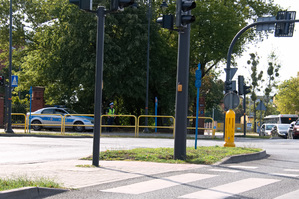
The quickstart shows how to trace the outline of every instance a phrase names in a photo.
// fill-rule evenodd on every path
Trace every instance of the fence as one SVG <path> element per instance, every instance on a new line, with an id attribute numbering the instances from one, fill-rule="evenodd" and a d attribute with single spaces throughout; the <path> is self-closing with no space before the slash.
<path id="1" fill-rule="evenodd" d="M 94 117 L 94 114 L 68 114 L 64 115 L 58 114 L 32 114 L 30 119 L 31 123 L 29 123 L 29 117 L 22 113 L 12 113 L 12 115 L 19 115 L 24 117 L 24 123 L 13 123 L 12 126 L 24 126 L 24 133 L 28 132 L 28 131 L 31 126 L 38 127 L 38 126 L 43 127 L 59 127 L 61 130 L 61 134 L 65 133 L 66 127 L 91 127 L 88 129 L 93 129 L 94 124 L 93 123 L 89 125 L 82 123 L 68 123 L 67 119 L 71 116 L 81 116 L 79 117 L 85 116 Z M 109 127 L 132 128 L 134 128 L 135 137 L 139 137 L 139 128 L 151 128 L 168 129 L 172 129 L 173 133 L 173 138 L 175 135 L 175 119 L 173 116 L 153 115 L 140 115 L 138 118 L 134 115 L 114 115 L 114 117 L 121 117 L 134 118 L 134 125 L 111 125 L 103 124 L 103 117 L 109 117 L 112 115 L 101 115 L 100 125 L 101 127 L 100 132 L 100 136 L 102 132 L 102 128 Z M 166 126 L 147 125 L 140 125 L 140 118 L 168 118 L 172 120 L 172 122 L 170 125 Z M 214 126 L 208 126 L 204 127 L 200 127 L 197 129 L 212 130 L 213 138 L 215 135 L 215 130 Z M 212 124 L 214 124 L 214 120 L 209 117 L 198 117 L 201 119 L 208 119 L 212 121 Z M 188 116 L 187 119 L 194 119 L 197 117 L 192 116 Z M 195 129 L 195 127 L 187 127 L 187 129 Z M 42 122 L 47 121 L 47 124 Z"/>

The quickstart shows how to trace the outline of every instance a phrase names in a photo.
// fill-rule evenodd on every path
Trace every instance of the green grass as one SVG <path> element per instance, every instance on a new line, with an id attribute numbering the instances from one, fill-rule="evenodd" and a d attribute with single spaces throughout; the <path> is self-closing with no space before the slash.
<path id="1" fill-rule="evenodd" d="M 246 154 L 254 153 L 262 151 L 262 149 L 237 147 L 228 147 L 213 146 L 209 147 L 199 147 L 196 149 L 188 147 L 186 153 L 186 160 L 174 160 L 173 153 L 174 155 L 174 148 L 140 148 L 129 150 L 108 150 L 104 152 L 101 152 L 100 156 L 100 160 L 109 160 L 109 161 L 113 160 L 136 161 L 147 161 L 151 162 L 172 163 L 185 163 L 200 164 L 204 164 L 208 165 L 213 164 L 221 160 L 226 157 L 235 155 Z M 92 156 L 82 159 L 90 160 L 92 159 Z"/>
<path id="2" fill-rule="evenodd" d="M 34 179 L 23 177 L 20 177 L 16 178 L 9 178 L 1 179 L 0 177 L 0 191 L 8 190 L 13 189 L 24 187 L 37 187 L 56 188 L 63 188 L 61 185 L 47 178 L 42 178 Z"/>

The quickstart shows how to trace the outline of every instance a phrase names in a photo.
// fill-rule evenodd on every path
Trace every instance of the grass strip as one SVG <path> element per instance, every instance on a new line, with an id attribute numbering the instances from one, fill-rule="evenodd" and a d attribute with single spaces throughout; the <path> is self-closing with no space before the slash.
<path id="1" fill-rule="evenodd" d="M 150 162 L 171 163 L 180 163 L 203 164 L 208 165 L 213 164 L 221 160 L 226 157 L 236 155 L 247 154 L 254 153 L 262 151 L 262 149 L 241 147 L 228 147 L 212 146 L 208 147 L 202 146 L 195 149 L 189 146 L 186 151 L 186 160 L 174 160 L 174 148 L 138 148 L 130 150 L 108 150 L 104 152 L 101 152 L 100 156 L 100 160 L 106 160 L 111 161 L 115 160 L 134 161 L 146 161 Z M 87 157 L 82 159 L 88 160 L 92 160 L 92 156 Z"/>
<path id="2" fill-rule="evenodd" d="M 1 179 L 0 177 L 0 191 L 8 190 L 25 187 L 37 187 L 56 188 L 64 188 L 59 184 L 57 183 L 52 180 L 47 178 L 43 178 L 33 179 L 25 177 L 18 177 L 16 178 L 7 178 Z"/>

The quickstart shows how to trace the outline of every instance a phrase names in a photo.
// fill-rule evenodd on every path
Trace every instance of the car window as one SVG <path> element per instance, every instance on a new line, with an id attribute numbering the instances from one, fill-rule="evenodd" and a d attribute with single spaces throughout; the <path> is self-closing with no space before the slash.
<path id="1" fill-rule="evenodd" d="M 266 128 L 266 130 L 270 130 L 276 125 L 267 125 Z"/>
<path id="2" fill-rule="evenodd" d="M 278 128 L 281 130 L 287 130 L 289 127 L 289 125 L 278 125 Z"/>
<path id="3" fill-rule="evenodd" d="M 298 120 L 295 125 L 299 125 L 299 120 Z"/>
<path id="4" fill-rule="evenodd" d="M 54 110 L 52 109 L 46 109 L 41 112 L 43 114 L 53 114 Z"/>
<path id="5" fill-rule="evenodd" d="M 67 113 L 65 111 L 60 109 L 56 109 L 55 112 L 55 114 L 65 115 Z"/>

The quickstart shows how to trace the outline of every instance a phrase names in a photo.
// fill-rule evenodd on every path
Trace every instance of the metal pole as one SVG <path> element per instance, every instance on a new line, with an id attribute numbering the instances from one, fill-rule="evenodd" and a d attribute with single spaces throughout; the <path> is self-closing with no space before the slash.
<path id="1" fill-rule="evenodd" d="M 95 100 L 94 105 L 95 103 L 94 114 L 94 129 L 93 148 L 93 165 L 98 167 L 99 166 L 100 144 L 100 132 L 101 126 L 100 126 L 102 102 L 102 83 L 103 71 L 104 49 L 104 34 L 105 12 L 105 8 L 101 6 L 101 7 L 98 8 L 97 13 L 98 22 L 97 37 L 97 50 L 96 63 L 95 84 Z"/>
<path id="2" fill-rule="evenodd" d="M 244 112 L 244 138 L 246 135 L 247 126 L 246 115 L 246 95 L 244 91 L 244 98 L 243 102 Z"/>
<path id="3" fill-rule="evenodd" d="M 10 20 L 9 43 L 9 76 L 8 93 L 8 99 L 7 103 L 8 107 L 8 112 L 7 116 L 8 116 L 7 120 L 7 124 L 6 133 L 14 133 L 11 126 L 11 114 L 12 110 L 11 105 L 12 91 L 11 82 L 12 64 L 12 0 L 10 0 Z"/>
<path id="4" fill-rule="evenodd" d="M 179 32 L 178 44 L 177 77 L 176 99 L 176 103 L 175 105 L 176 109 L 175 118 L 176 122 L 175 123 L 175 136 L 174 155 L 174 159 L 186 160 L 186 145 L 187 125 L 188 103 L 188 92 L 189 70 L 189 62 L 190 40 L 190 24 L 188 24 L 187 27 Z M 189 10 L 189 14 L 191 13 Z"/>
<path id="5" fill-rule="evenodd" d="M 149 67 L 150 51 L 150 28 L 151 12 L 151 0 L 148 0 L 148 35 L 147 52 L 147 63 L 146 86 L 146 98 L 145 111 L 145 115 L 148 115 L 148 106 L 149 90 Z M 148 119 L 149 118 L 145 117 L 145 126 L 148 126 Z M 144 130 L 144 132 L 148 132 L 148 128 L 146 127 Z"/>

